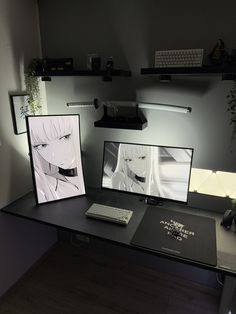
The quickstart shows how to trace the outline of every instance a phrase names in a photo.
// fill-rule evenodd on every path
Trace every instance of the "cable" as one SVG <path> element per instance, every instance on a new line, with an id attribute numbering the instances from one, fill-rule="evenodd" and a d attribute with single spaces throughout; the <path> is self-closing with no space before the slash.
<path id="1" fill-rule="evenodd" d="M 222 273 L 218 274 L 220 273 L 216 273 L 216 279 L 218 283 L 222 286 L 224 285 L 223 278 L 222 279 L 223 275 Z M 221 278 L 218 277 L 221 275 Z"/>

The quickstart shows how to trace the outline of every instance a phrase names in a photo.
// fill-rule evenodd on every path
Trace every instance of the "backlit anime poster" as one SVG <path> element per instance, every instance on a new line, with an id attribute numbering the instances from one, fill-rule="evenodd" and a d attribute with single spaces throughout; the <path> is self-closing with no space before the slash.
<path id="1" fill-rule="evenodd" d="M 29 145 L 33 178 L 36 192 L 36 199 L 38 204 L 45 203 L 62 199 L 83 195 L 85 194 L 85 190 L 83 173 L 81 155 L 80 132 L 80 124 L 79 115 L 49 115 L 45 116 L 28 116 L 26 120 Z"/>

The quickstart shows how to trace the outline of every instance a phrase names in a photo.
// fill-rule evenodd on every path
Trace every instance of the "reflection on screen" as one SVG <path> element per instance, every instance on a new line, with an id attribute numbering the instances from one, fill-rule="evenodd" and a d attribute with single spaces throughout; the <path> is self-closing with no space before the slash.
<path id="1" fill-rule="evenodd" d="M 113 142 L 104 142 L 103 170 L 102 179 L 102 187 L 104 188 L 127 192 L 177 201 L 183 202 L 187 202 L 189 184 L 191 168 L 193 153 L 193 149 L 189 148 L 183 148 L 137 144 Z"/>

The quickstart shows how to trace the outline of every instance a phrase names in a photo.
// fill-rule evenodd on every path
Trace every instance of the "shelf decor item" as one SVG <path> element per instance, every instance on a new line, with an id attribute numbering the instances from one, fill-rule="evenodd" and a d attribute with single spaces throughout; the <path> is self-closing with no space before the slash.
<path id="1" fill-rule="evenodd" d="M 67 107 L 92 108 L 98 109 L 99 107 L 103 107 L 104 112 L 103 117 L 99 120 L 94 122 L 94 126 L 97 127 L 118 128 L 123 129 L 130 129 L 141 130 L 147 127 L 147 121 L 143 114 L 139 109 L 143 109 L 160 110 L 176 112 L 181 113 L 189 113 L 192 111 L 191 107 L 182 106 L 169 104 L 153 103 L 134 101 L 113 101 L 115 100 L 103 101 L 96 98 L 93 100 L 89 101 L 67 102 Z"/>
<path id="2" fill-rule="evenodd" d="M 28 101 L 29 95 L 27 94 L 22 94 L 20 95 L 10 95 L 10 99 L 12 116 L 14 129 L 14 133 L 17 135 L 21 134 L 26 132 L 26 124 L 25 120 L 27 115 L 29 115 L 29 110 Z"/>
<path id="3" fill-rule="evenodd" d="M 101 67 L 101 59 L 99 55 L 95 53 L 91 54 L 88 54 L 87 57 L 87 69 L 92 71 L 96 72 L 100 71 Z"/>
<path id="4" fill-rule="evenodd" d="M 85 194 L 85 190 L 82 165 L 80 138 L 80 122 L 79 115 L 43 115 L 39 116 L 27 116 L 26 121 L 32 173 L 36 197 L 36 203 L 40 204 L 78 196 Z"/>
<path id="5" fill-rule="evenodd" d="M 42 62 L 43 70 L 46 71 L 72 71 L 73 69 L 73 58 L 45 58 L 40 62 Z"/>
<path id="6" fill-rule="evenodd" d="M 214 47 L 208 56 L 210 62 L 214 65 L 221 65 L 225 63 L 226 62 L 227 64 L 228 53 L 225 49 L 225 45 L 223 40 L 222 39 L 218 39 L 218 40 Z"/>
<path id="7" fill-rule="evenodd" d="M 107 61 L 105 69 L 105 73 L 103 77 L 103 81 L 112 81 L 112 73 L 114 66 L 114 61 L 112 56 L 108 58 Z"/>

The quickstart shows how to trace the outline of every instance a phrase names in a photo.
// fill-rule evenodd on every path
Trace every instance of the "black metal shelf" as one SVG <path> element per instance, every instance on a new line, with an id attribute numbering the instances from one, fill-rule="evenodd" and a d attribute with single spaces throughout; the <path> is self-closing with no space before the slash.
<path id="1" fill-rule="evenodd" d="M 103 117 L 99 120 L 94 122 L 94 126 L 97 127 L 110 128 L 123 129 L 142 130 L 147 127 L 147 119 L 139 109 L 137 105 L 135 108 L 135 112 L 134 116 L 130 117 L 125 116 L 123 115 L 115 116 L 111 116 L 109 115 L 107 110 L 108 110 L 107 106 L 104 105 L 104 113 Z"/>
<path id="2" fill-rule="evenodd" d="M 36 71 L 35 77 L 36 76 L 42 77 L 49 76 L 47 77 L 56 76 L 104 76 L 106 75 L 106 71 L 104 70 L 95 71 L 87 70 L 60 70 L 62 71 L 57 70 L 55 71 Z M 130 77 L 131 75 L 131 71 L 124 70 L 114 69 L 111 74 L 113 76 L 117 76 Z"/>
<path id="3" fill-rule="evenodd" d="M 236 78 L 236 65 L 208 65 L 210 66 L 194 67 L 190 67 L 158 68 L 141 68 L 141 73 L 142 75 L 146 75 L 169 76 L 173 75 L 182 76 L 222 76 L 222 79 L 227 80 L 235 80 Z"/>
<path id="4" fill-rule="evenodd" d="M 126 118 L 122 118 L 118 119 L 112 118 L 103 117 L 102 119 L 94 122 L 94 126 L 97 127 L 107 128 L 126 129 L 138 130 L 142 130 L 147 127 L 147 121 L 143 116 L 142 118 L 140 117 L 136 119 Z"/>

